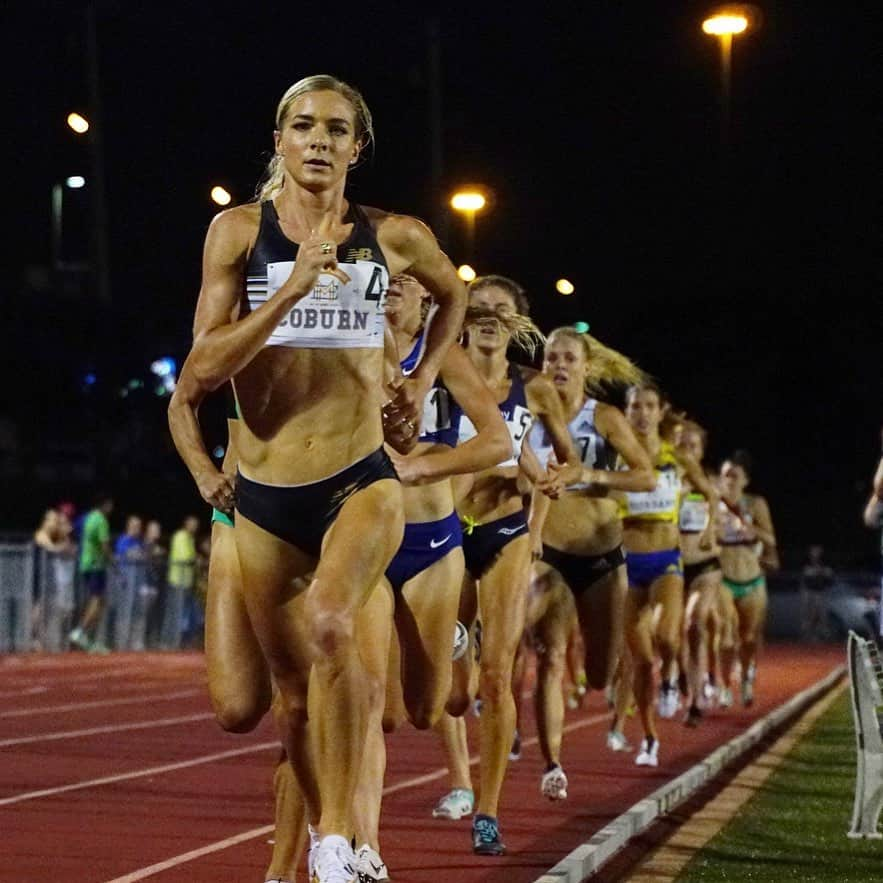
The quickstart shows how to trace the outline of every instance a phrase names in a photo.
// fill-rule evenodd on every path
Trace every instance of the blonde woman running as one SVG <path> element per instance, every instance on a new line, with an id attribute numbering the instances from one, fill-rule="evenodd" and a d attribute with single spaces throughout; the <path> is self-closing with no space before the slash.
<path id="1" fill-rule="evenodd" d="M 745 493 L 750 481 L 751 460 L 745 451 L 737 451 L 722 463 L 719 481 L 720 493 L 718 533 L 724 587 L 731 594 L 738 616 L 738 649 L 741 666 L 741 697 L 743 705 L 747 707 L 753 704 L 757 654 L 766 619 L 767 603 L 766 581 L 761 561 L 764 555 L 771 559 L 776 556 L 776 537 L 767 502 L 762 496 Z M 724 656 L 722 705 L 731 702 L 731 689 L 733 653 Z"/>
<path id="2" fill-rule="evenodd" d="M 548 482 L 531 469 L 541 488 L 555 494 L 559 487 L 582 474 L 568 434 L 559 398 L 547 377 L 509 362 L 506 351 L 513 337 L 540 335 L 527 317 L 528 303 L 522 287 L 502 275 L 476 278 L 469 288 L 470 304 L 466 322 L 466 352 L 497 402 L 511 436 L 514 454 L 493 468 L 479 472 L 457 507 L 464 528 L 464 553 L 468 578 L 464 593 L 477 592 L 479 617 L 482 625 L 479 684 L 482 706 L 480 724 L 481 782 L 477 812 L 473 819 L 473 852 L 493 857 L 505 853 L 497 819 L 500 795 L 515 731 L 515 706 L 511 688 L 514 659 L 524 630 L 531 549 L 531 542 L 518 475 L 527 436 L 535 418 L 547 426 L 558 461 L 564 465 L 559 476 Z M 470 439 L 475 432 L 467 418 L 461 421 L 460 441 Z M 463 762 L 452 766 L 463 773 Z M 461 780 L 459 791 L 470 791 Z M 465 739 L 456 743 L 461 754 Z"/>
<path id="3" fill-rule="evenodd" d="M 212 223 L 206 241 L 201 292 L 194 325 L 193 368 L 203 384 L 214 389 L 232 377 L 240 412 L 235 534 L 248 617 L 280 693 L 277 716 L 284 743 L 319 842 L 313 853 L 311 876 L 319 883 L 349 883 L 355 879 L 352 806 L 365 743 L 368 705 L 385 691 L 386 646 L 381 648 L 383 671 L 368 671 L 362 657 L 380 646 L 387 627 L 387 599 L 374 591 L 401 540 L 403 525 L 401 488 L 382 445 L 383 302 L 390 272 L 409 272 L 431 291 L 438 307 L 420 366 L 400 387 L 392 411 L 414 433 L 421 408 L 447 350 L 461 328 L 465 302 L 462 285 L 429 231 L 416 220 L 350 204 L 343 195 L 347 174 L 372 136 L 371 114 L 357 90 L 324 74 L 299 81 L 285 93 L 276 111 L 275 155 L 258 202 L 222 212 Z"/>
<path id="4" fill-rule="evenodd" d="M 609 495 L 611 491 L 651 491 L 657 482 L 649 458 L 620 410 L 595 398 L 604 385 L 637 383 L 644 374 L 628 359 L 591 336 L 566 327 L 551 332 L 545 346 L 543 372 L 558 391 L 571 438 L 582 460 L 582 475 L 555 500 L 534 494 L 535 517 L 542 525 L 542 559 L 534 565 L 532 593 L 548 599 L 533 629 L 537 639 L 538 673 L 536 711 L 541 748 L 546 764 L 540 791 L 551 800 L 566 798 L 568 781 L 560 762 L 564 712 L 562 685 L 570 623 L 567 610 L 574 604 L 584 644 L 586 681 L 592 689 L 604 690 L 610 683 L 619 661 L 622 643 L 624 609 L 628 587 L 622 544 L 622 524 L 617 501 Z M 535 424 L 529 440 L 542 465 L 552 459 L 551 439 L 543 425 Z M 618 454 L 624 468 L 614 470 Z"/>

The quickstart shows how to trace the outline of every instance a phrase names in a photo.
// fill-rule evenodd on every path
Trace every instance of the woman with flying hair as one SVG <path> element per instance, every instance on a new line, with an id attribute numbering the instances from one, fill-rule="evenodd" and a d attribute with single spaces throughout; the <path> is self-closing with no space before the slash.
<path id="1" fill-rule="evenodd" d="M 275 152 L 257 201 L 222 212 L 213 220 L 206 239 L 201 290 L 194 323 L 193 369 L 201 384 L 212 390 L 231 378 L 240 410 L 234 532 L 248 617 L 280 695 L 275 716 L 316 836 L 310 852 L 310 875 L 318 883 L 352 883 L 358 871 L 350 840 L 354 832 L 352 802 L 361 768 L 369 702 L 384 692 L 388 601 L 376 589 L 401 540 L 403 523 L 401 487 L 383 447 L 384 298 L 390 274 L 408 272 L 428 288 L 438 306 L 420 365 L 400 386 L 387 413 L 412 434 L 445 352 L 461 329 L 465 305 L 464 287 L 428 229 L 415 219 L 353 204 L 344 196 L 347 176 L 373 138 L 371 115 L 360 93 L 334 77 L 319 75 L 302 79 L 287 90 L 276 109 Z M 382 659 L 383 670 L 368 670 L 366 658 Z"/>
<path id="2" fill-rule="evenodd" d="M 625 634 L 633 676 L 634 695 L 644 732 L 644 738 L 635 762 L 640 766 L 657 766 L 659 745 L 654 712 L 654 663 L 657 648 L 660 656 L 662 681 L 659 693 L 659 717 L 672 718 L 678 709 L 677 670 L 683 625 L 684 585 L 678 522 L 678 512 L 683 476 L 687 476 L 692 486 L 711 499 L 713 490 L 700 465 L 691 457 L 661 437 L 660 427 L 666 407 L 660 389 L 649 380 L 628 388 L 625 415 L 639 442 L 648 455 L 655 473 L 655 486 L 651 491 L 626 492 L 622 501 L 623 535 L 629 587 L 625 609 Z M 621 732 L 625 685 L 621 683 L 612 730 Z M 704 533 L 710 534 L 714 527 L 709 524 Z M 657 621 L 655 614 L 657 606 L 661 610 Z"/>
<path id="3" fill-rule="evenodd" d="M 567 797 L 567 778 L 560 764 L 564 711 L 562 685 L 568 641 L 568 609 L 575 604 L 585 652 L 585 670 L 589 686 L 600 691 L 609 686 L 620 658 L 627 584 L 619 506 L 610 491 L 651 491 L 656 482 L 648 455 L 640 445 L 620 409 L 597 399 L 608 385 L 639 383 L 645 375 L 627 358 L 589 335 L 566 326 L 552 331 L 546 342 L 542 372 L 555 387 L 562 404 L 570 436 L 581 458 L 581 476 L 554 501 L 535 493 L 532 504 L 534 521 L 541 526 L 542 559 L 534 565 L 531 593 L 549 600 L 533 628 L 538 661 L 536 712 L 540 744 L 546 765 L 540 792 L 553 801 Z M 541 464 L 547 465 L 553 458 L 551 439 L 542 424 L 534 424 L 529 440 Z M 623 468 L 615 469 L 618 455 Z"/>
<path id="4" fill-rule="evenodd" d="M 507 277 L 493 275 L 476 279 L 469 286 L 469 306 L 465 322 L 466 352 L 496 401 L 509 431 L 513 447 L 512 455 L 493 467 L 476 473 L 469 488 L 464 491 L 456 506 L 464 527 L 463 543 L 467 578 L 464 584 L 465 605 L 477 593 L 478 614 L 482 627 L 478 687 L 482 701 L 480 724 L 480 796 L 473 822 L 473 849 L 476 854 L 492 856 L 505 854 L 497 818 L 500 795 L 517 722 L 511 686 L 514 660 L 524 629 L 529 572 L 532 546 L 519 478 L 520 466 L 540 489 L 551 494 L 582 472 L 567 430 L 560 401 L 548 377 L 510 362 L 506 354 L 510 343 L 533 346 L 543 338 L 528 317 L 528 302 L 522 287 Z M 538 469 L 535 458 L 525 461 L 527 437 L 534 419 L 543 422 L 562 468 L 551 481 Z M 471 793 L 471 783 L 459 782 L 454 791 L 441 799 L 434 815 L 445 815 L 444 803 L 457 793 Z M 465 416 L 460 423 L 460 441 L 466 441 L 476 434 L 471 422 Z"/>

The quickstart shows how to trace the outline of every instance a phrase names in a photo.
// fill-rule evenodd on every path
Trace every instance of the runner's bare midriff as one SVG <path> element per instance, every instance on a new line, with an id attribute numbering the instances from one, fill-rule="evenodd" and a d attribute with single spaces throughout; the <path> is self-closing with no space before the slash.
<path id="1" fill-rule="evenodd" d="M 523 508 L 523 501 L 518 485 L 518 466 L 500 466 L 477 475 L 470 490 L 458 503 L 458 511 L 461 516 L 467 516 L 482 523 L 486 523 L 515 513 Z"/>
<path id="2" fill-rule="evenodd" d="M 678 548 L 679 544 L 679 530 L 677 525 L 673 523 L 632 520 L 624 521 L 623 542 L 626 549 L 634 553 L 645 553 L 668 550 Z"/>
<path id="3" fill-rule="evenodd" d="M 406 524 L 416 524 L 437 521 L 450 515 L 454 509 L 454 496 L 450 477 L 446 477 L 435 482 L 412 486 L 403 486 L 404 511 Z M 442 452 L 450 449 L 445 445 L 425 442 L 417 444 L 410 456 L 419 456 L 436 451 Z"/>
<path id="4" fill-rule="evenodd" d="M 721 547 L 720 558 L 723 575 L 727 578 L 739 582 L 747 582 L 761 575 L 763 571 L 760 565 L 757 553 L 753 545 L 726 545 Z"/>
<path id="5" fill-rule="evenodd" d="M 268 484 L 289 485 L 318 481 L 337 473 L 373 452 L 382 445 L 381 400 L 382 349 L 299 349 L 283 347 L 269 347 L 262 350 L 248 366 L 233 379 L 242 419 L 237 438 L 240 468 L 248 478 Z"/>
<path id="6" fill-rule="evenodd" d="M 558 499 L 552 501 L 543 528 L 543 542 L 560 551 L 583 556 L 601 555 L 617 547 L 622 542 L 622 524 L 618 516 L 618 506 L 616 500 L 591 497 L 580 491 L 568 491 Z"/>

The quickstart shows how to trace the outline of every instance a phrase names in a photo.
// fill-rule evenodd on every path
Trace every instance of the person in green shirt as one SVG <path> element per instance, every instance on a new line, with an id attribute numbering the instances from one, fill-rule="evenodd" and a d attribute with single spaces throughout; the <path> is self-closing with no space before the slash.
<path id="1" fill-rule="evenodd" d="M 108 567 L 111 559 L 110 528 L 108 518 L 114 507 L 113 499 L 108 494 L 98 494 L 94 506 L 84 519 L 80 541 L 78 569 L 82 582 L 88 593 L 88 601 L 79 623 L 69 634 L 69 642 L 75 647 L 92 652 L 107 651 L 95 641 L 94 634 L 103 612 Z"/>

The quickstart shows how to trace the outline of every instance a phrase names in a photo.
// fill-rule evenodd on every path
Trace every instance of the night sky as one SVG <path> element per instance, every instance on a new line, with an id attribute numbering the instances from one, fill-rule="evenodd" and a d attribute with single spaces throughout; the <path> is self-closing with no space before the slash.
<path id="1" fill-rule="evenodd" d="M 101 392 L 141 373 L 157 355 L 185 356 L 199 280 L 202 239 L 214 211 L 208 189 L 222 182 L 239 202 L 250 200 L 270 149 L 275 106 L 286 86 L 308 73 L 331 72 L 361 88 L 374 114 L 378 141 L 372 158 L 350 179 L 349 199 L 418 216 L 432 223 L 455 264 L 466 259 L 462 220 L 445 209 L 446 196 L 461 183 L 479 182 L 492 189 L 493 205 L 478 218 L 474 266 L 520 279 L 532 297 L 534 317 L 544 330 L 583 319 L 599 338 L 629 354 L 712 433 L 711 462 L 737 447 L 750 449 L 756 462 L 756 489 L 768 497 L 789 564 L 799 562 L 808 542 L 824 542 L 836 564 L 873 563 L 876 540 L 859 519 L 880 447 L 883 316 L 880 305 L 879 36 L 873 29 L 875 4 L 767 3 L 761 30 L 735 41 L 730 150 L 720 144 L 718 43 L 698 29 L 707 3 L 544 3 L 528 15 L 512 4 L 344 4 L 98 3 L 98 41 L 113 303 L 98 303 L 91 285 L 47 281 L 51 184 L 74 172 L 90 176 L 88 149 L 63 123 L 69 109 L 90 109 L 83 4 L 12 3 L 2 14 L 4 52 L 12 73 L 6 147 L 7 245 L 5 351 L 20 365 L 9 412 L 25 442 L 79 431 L 77 417 L 101 411 Z M 441 189 L 432 189 L 429 127 L 428 22 L 438 17 L 442 68 L 444 164 Z M 29 526 L 45 503 L 38 484 L 15 481 L 0 528 Z M 199 504 L 182 467 L 175 466 L 160 507 L 172 518 Z M 87 216 L 84 190 L 65 208 L 65 249 L 85 251 Z M 44 491 L 85 499 L 89 489 L 55 479 Z M 145 494 L 113 486 L 122 504 L 149 506 Z M 577 287 L 568 299 L 553 291 L 560 275 Z M 80 378 L 91 369 L 99 375 L 95 389 L 83 392 Z M 161 424 L 162 406 L 145 398 L 144 411 Z"/>

